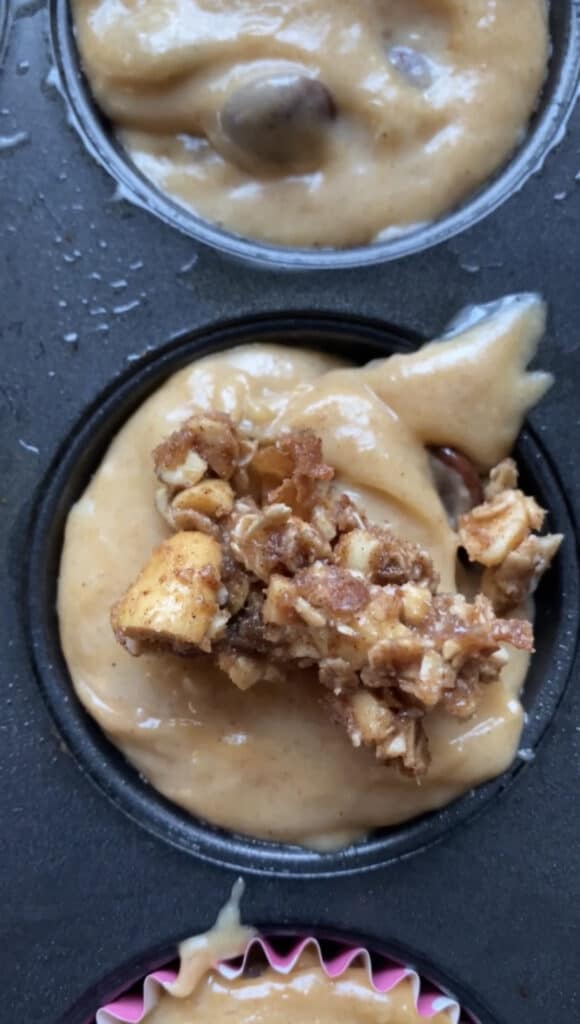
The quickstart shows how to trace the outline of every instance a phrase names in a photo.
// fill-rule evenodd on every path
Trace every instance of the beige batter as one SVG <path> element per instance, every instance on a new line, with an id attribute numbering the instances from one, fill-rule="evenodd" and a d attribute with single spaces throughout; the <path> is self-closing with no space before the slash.
<path id="1" fill-rule="evenodd" d="M 405 536 L 428 547 L 440 571 L 444 590 L 454 588 L 457 539 L 448 524 L 433 483 L 424 443 L 445 443 L 461 449 L 484 469 L 510 451 L 526 411 L 550 384 L 548 375 L 524 371 L 544 328 L 544 306 L 530 297 L 505 303 L 492 316 L 451 339 L 432 343 L 414 354 L 390 357 L 357 370 L 325 355 L 274 345 L 245 346 L 201 360 L 177 373 L 140 407 L 117 436 L 85 493 L 69 514 L 61 567 L 58 602 L 63 647 L 77 694 L 111 739 L 161 792 L 193 813 L 225 827 L 279 841 L 334 848 L 379 826 L 400 822 L 442 804 L 505 769 L 514 756 L 523 723 L 518 696 L 527 666 L 526 656 L 514 651 L 500 683 L 488 687 L 476 717 L 466 722 L 433 714 L 426 719 L 433 764 L 420 784 L 376 762 L 370 750 L 353 748 L 341 729 L 331 723 L 320 699 L 320 687 L 304 675 L 284 684 L 263 684 L 243 693 L 217 672 L 206 656 L 185 660 L 164 653 L 133 658 L 116 643 L 109 621 L 110 606 L 122 595 L 168 530 L 155 508 L 151 449 L 196 408 L 222 410 L 265 434 L 289 426 L 312 426 L 322 439 L 324 458 L 337 469 L 338 485 L 356 497 L 376 520 L 389 519 Z"/>
<path id="2" fill-rule="evenodd" d="M 234 980 L 213 967 L 218 961 L 242 955 L 256 931 L 240 923 L 239 902 L 243 889 L 242 879 L 237 879 L 229 902 L 222 908 L 214 926 L 206 933 L 193 937 L 179 946 L 180 965 L 177 979 L 160 992 L 144 1019 L 149 1024 L 286 1024 L 334 1024 L 338 1020 L 346 1020 L 353 1024 L 418 1024 L 426 1019 L 418 1014 L 411 978 L 403 980 L 389 993 L 377 993 L 371 985 L 367 967 L 354 964 L 335 980 L 328 979 L 321 967 L 318 952 L 313 944 L 305 948 L 289 974 L 284 975 L 268 966 L 264 957 L 259 976 L 247 976 Z M 452 1011 L 443 1009 L 430 1018 L 433 1024 L 450 1024 Z"/>
<path id="3" fill-rule="evenodd" d="M 237 233 L 287 246 L 339 248 L 367 243 L 386 232 L 434 219 L 473 191 L 504 162 L 524 134 L 544 81 L 549 49 L 546 0 L 330 0 L 72 0 L 81 57 L 95 96 L 140 169 L 161 188 L 204 217 Z M 304 101 L 304 79 L 310 95 L 314 79 L 314 112 Z M 274 99 L 264 116 L 264 83 Z"/>
<path id="4" fill-rule="evenodd" d="M 158 1004 L 145 1017 L 147 1024 L 334 1024 L 338 1021 L 347 1021 L 351 1024 L 424 1024 L 425 1018 L 420 1016 L 415 1004 L 411 980 L 401 981 L 390 993 L 378 993 L 372 988 L 365 967 L 352 966 L 337 980 L 328 979 L 314 957 L 306 953 L 292 972 L 284 977 L 269 967 L 257 978 L 226 979 L 214 971 L 209 972 L 190 997 L 180 999 L 166 993 L 162 995 Z M 444 1010 L 430 1018 L 430 1024 L 450 1024 L 449 1012 Z"/>

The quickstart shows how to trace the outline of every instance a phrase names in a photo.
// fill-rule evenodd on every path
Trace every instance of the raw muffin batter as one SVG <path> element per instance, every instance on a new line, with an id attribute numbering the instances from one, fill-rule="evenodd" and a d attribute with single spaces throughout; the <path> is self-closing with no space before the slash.
<path id="1" fill-rule="evenodd" d="M 189 997 L 180 999 L 164 993 L 157 1006 L 145 1016 L 146 1024 L 262 1024 L 303 1024 L 314 1021 L 318 1024 L 334 1024 L 338 1020 L 348 1020 L 350 1024 L 421 1024 L 425 1019 L 416 1008 L 411 981 L 406 978 L 388 993 L 379 993 L 372 988 L 365 967 L 352 966 L 339 979 L 328 979 L 314 957 L 305 954 L 295 969 L 285 977 L 268 966 L 258 978 L 227 979 L 211 971 Z M 430 1017 L 431 1024 L 449 1024 L 450 1014 L 445 1010 Z"/>
<path id="2" fill-rule="evenodd" d="M 195 409 L 220 410 L 264 433 L 288 426 L 315 427 L 341 487 L 354 496 L 374 521 L 389 520 L 400 534 L 426 547 L 441 576 L 441 589 L 454 590 L 458 536 L 450 527 L 436 489 L 424 445 L 448 444 L 466 453 L 483 470 L 510 452 L 526 410 L 538 400 L 550 382 L 548 375 L 524 371 L 544 328 L 544 307 L 532 296 L 494 306 L 488 315 L 448 340 L 430 344 L 412 355 L 394 356 L 355 370 L 326 355 L 270 345 L 247 346 L 203 359 L 180 371 L 147 400 L 120 431 L 86 491 L 69 516 L 61 567 L 59 609 L 63 648 L 79 698 L 117 746 L 161 792 L 194 813 L 226 827 L 272 839 L 336 847 L 373 828 L 402 821 L 444 803 L 505 769 L 513 758 L 522 727 L 522 710 L 518 697 L 527 666 L 527 655 L 512 650 L 500 682 L 487 686 L 475 716 L 465 723 L 434 713 L 427 726 L 433 763 L 420 784 L 376 762 L 370 750 L 353 748 L 321 707 L 319 688 L 302 674 L 290 683 L 261 685 L 242 693 L 212 666 L 207 656 L 183 659 L 164 653 L 133 658 L 116 644 L 109 622 L 110 608 L 134 579 L 156 544 L 170 532 L 154 505 L 155 484 L 150 451 Z"/>
<path id="3" fill-rule="evenodd" d="M 545 0 L 362 0 L 103 0 L 72 0 L 82 61 L 96 99 L 140 169 L 161 188 L 205 218 L 240 234 L 288 246 L 337 248 L 369 243 L 386 232 L 433 220 L 476 188 L 503 163 L 522 137 L 537 101 L 546 71 L 549 43 Z"/>
<path id="4" fill-rule="evenodd" d="M 214 1024 L 297 1024 L 313 1020 L 321 1024 L 330 1024 L 345 1019 L 354 1024 L 420 1024 L 426 1017 L 419 1014 L 416 1004 L 416 987 L 410 976 L 402 979 L 388 992 L 377 992 L 371 983 L 368 968 L 357 961 L 333 979 L 328 978 L 321 966 L 318 949 L 313 943 L 305 947 L 291 970 L 283 974 L 269 965 L 263 952 L 239 978 L 232 978 L 222 966 L 213 966 L 220 961 L 242 955 L 256 931 L 240 924 L 238 904 L 241 886 L 238 879 L 231 899 L 221 911 L 212 930 L 181 943 L 179 972 L 176 981 L 165 985 L 143 1019 L 148 1024 Z M 444 996 L 440 1001 L 444 1006 L 429 1017 L 432 1024 L 448 1024 L 457 1018 L 457 1005 Z"/>

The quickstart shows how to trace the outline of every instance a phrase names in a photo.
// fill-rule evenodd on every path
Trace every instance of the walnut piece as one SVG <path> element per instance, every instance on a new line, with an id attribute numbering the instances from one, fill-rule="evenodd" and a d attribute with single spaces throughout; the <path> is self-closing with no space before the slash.
<path id="1" fill-rule="evenodd" d="M 376 694 L 364 689 L 360 690 L 334 701 L 334 710 L 336 718 L 343 723 L 354 746 L 375 746 L 377 759 L 386 762 L 397 762 L 405 774 L 417 777 L 425 774 L 428 768 L 430 759 L 427 741 L 420 718 L 412 713 L 396 713 L 383 704 Z"/>
<path id="2" fill-rule="evenodd" d="M 396 536 L 390 527 L 373 525 L 351 530 L 341 538 L 336 548 L 334 561 L 351 570 L 360 572 L 373 582 L 382 585 L 412 582 L 427 586 L 435 592 L 439 581 L 431 560 L 427 553 L 419 547 Z"/>
<path id="3" fill-rule="evenodd" d="M 170 487 L 181 488 L 191 486 L 200 480 L 208 468 L 219 478 L 228 480 L 233 476 L 241 451 L 240 438 L 230 418 L 223 413 L 197 414 L 189 418 L 180 429 L 174 432 L 153 451 L 155 471 L 159 479 Z"/>
<path id="4" fill-rule="evenodd" d="M 266 583 L 273 572 L 295 572 L 319 558 L 330 556 L 331 550 L 328 542 L 315 527 L 293 514 L 290 506 L 279 501 L 262 509 L 248 503 L 239 505 L 231 519 L 230 543 L 233 554 L 246 570 Z"/>
<path id="5" fill-rule="evenodd" d="M 482 577 L 482 591 L 492 602 L 497 614 L 503 615 L 523 604 L 530 595 L 534 593 L 541 578 L 551 564 L 559 549 L 563 539 L 562 534 L 551 534 L 544 536 L 530 534 L 514 550 L 510 552 L 499 566 L 485 570 Z"/>
<path id="6" fill-rule="evenodd" d="M 290 669 L 308 669 L 318 676 L 334 719 L 343 724 L 353 744 L 373 747 L 378 759 L 417 777 L 426 771 L 430 760 L 424 720 L 435 708 L 457 718 L 468 718 L 476 710 L 483 687 L 497 681 L 507 658 L 505 644 L 530 651 L 533 645 L 532 628 L 526 620 L 498 618 L 497 612 L 518 605 L 548 565 L 558 546 L 560 538 L 535 536 L 544 516 L 536 502 L 516 489 L 517 471 L 509 459 L 492 471 L 482 503 L 460 519 L 460 538 L 471 559 L 483 565 L 482 592 L 471 602 L 460 594 L 438 594 L 438 577 L 427 552 L 397 536 L 388 525 L 370 525 L 363 511 L 333 485 L 333 469 L 324 462 L 321 441 L 309 430 L 293 430 L 262 442 L 245 434 L 226 415 L 202 413 L 191 417 L 154 451 L 158 509 L 175 534 L 157 550 L 111 616 L 117 639 L 135 654 L 144 647 L 165 648 L 184 655 L 200 650 L 212 653 L 221 669 L 241 691 L 262 683 L 283 683 Z"/>

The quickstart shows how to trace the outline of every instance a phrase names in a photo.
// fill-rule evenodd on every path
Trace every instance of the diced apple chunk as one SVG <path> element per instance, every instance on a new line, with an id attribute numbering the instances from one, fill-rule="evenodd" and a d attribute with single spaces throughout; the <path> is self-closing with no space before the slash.
<path id="1" fill-rule="evenodd" d="M 217 597 L 220 584 L 221 546 L 214 538 L 200 532 L 186 531 L 175 534 L 157 548 L 135 582 L 112 610 L 111 621 L 117 638 L 132 653 L 138 653 L 141 647 L 170 644 L 178 652 L 194 647 L 209 651 L 216 620 L 220 613 Z"/>

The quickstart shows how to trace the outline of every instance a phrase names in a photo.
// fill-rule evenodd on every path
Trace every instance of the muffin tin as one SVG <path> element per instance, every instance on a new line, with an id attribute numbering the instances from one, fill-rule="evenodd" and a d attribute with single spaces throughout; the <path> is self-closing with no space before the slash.
<path id="1" fill-rule="evenodd" d="M 265 929 L 348 937 L 410 964 L 451 991 L 484 1024 L 533 1024 L 580 1018 L 577 976 L 580 814 L 575 796 L 580 784 L 577 527 L 580 487 L 574 439 L 580 383 L 580 293 L 577 286 L 580 148 L 579 112 L 566 123 L 577 83 L 580 3 L 553 0 L 554 58 L 543 109 L 514 163 L 479 197 L 423 235 L 358 253 L 282 255 L 195 225 L 180 211 L 168 212 L 149 185 L 139 184 L 92 111 L 74 58 L 64 2 L 47 9 L 23 0 L 11 12 L 0 72 L 0 137 L 21 142 L 0 148 L 0 231 L 5 259 L 0 320 L 6 358 L 0 387 L 3 447 L 1 515 L 4 576 L 0 599 L 5 628 L 1 765 L 4 859 L 0 882 L 0 931 L 7 972 L 0 1021 L 34 1020 L 36 1024 L 84 1024 L 106 998 L 172 955 L 176 939 L 209 926 L 239 873 L 247 880 L 243 917 Z M 187 819 L 151 792 L 92 727 L 69 691 L 55 634 L 54 587 L 62 520 L 116 426 L 156 383 L 194 353 L 258 333 L 339 350 L 359 360 L 436 335 L 463 305 L 530 288 L 542 291 L 550 305 L 550 324 L 538 363 L 556 374 L 556 386 L 531 417 L 518 449 L 527 480 L 568 537 L 557 568 L 542 586 L 537 627 L 542 642 L 529 682 L 524 756 L 507 775 L 444 811 L 336 855 L 321 856 L 235 838 Z M 201 241 L 251 261 L 233 262 Z M 278 272 L 289 264 L 308 273 Z M 106 162 L 120 186 L 98 165 Z"/>

